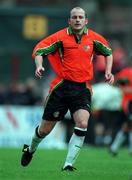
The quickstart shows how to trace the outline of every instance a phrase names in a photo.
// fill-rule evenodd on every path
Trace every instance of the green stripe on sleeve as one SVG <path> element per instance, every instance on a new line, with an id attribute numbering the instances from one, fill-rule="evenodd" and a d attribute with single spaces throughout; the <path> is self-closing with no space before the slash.
<path id="1" fill-rule="evenodd" d="M 99 53 L 105 56 L 108 56 L 112 54 L 112 52 L 111 48 L 109 48 L 99 41 L 94 41 L 94 48 L 95 52 Z"/>
<path id="2" fill-rule="evenodd" d="M 62 42 L 60 41 L 58 41 L 54 43 L 49 46 L 42 48 L 37 49 L 35 53 L 35 56 L 40 55 L 47 55 L 56 51 L 56 50 L 61 48 L 62 44 Z"/>

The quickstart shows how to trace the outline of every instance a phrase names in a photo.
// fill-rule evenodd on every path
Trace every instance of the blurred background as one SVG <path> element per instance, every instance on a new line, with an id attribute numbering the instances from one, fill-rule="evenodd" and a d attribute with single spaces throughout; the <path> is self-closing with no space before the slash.
<path id="1" fill-rule="evenodd" d="M 65 1 L 57 0 L 0 0 L 0 146 L 11 146 L 19 147 L 24 143 L 28 142 L 34 130 L 34 128 L 38 123 L 43 112 L 43 103 L 48 91 L 50 81 L 54 75 L 46 58 L 44 64 L 46 70 L 45 75 L 42 80 L 36 80 L 34 75 L 35 67 L 31 57 L 32 51 L 37 42 L 50 34 L 67 26 L 67 19 L 71 8 L 78 6 L 84 8 L 88 15 L 89 22 L 88 27 L 101 34 L 108 40 L 113 50 L 114 61 L 113 72 L 115 75 L 123 69 L 127 67 L 131 67 L 132 53 L 132 1 L 130 0 L 69 0 Z M 94 58 L 94 69 L 95 77 L 93 81 L 93 93 L 94 91 L 92 106 L 93 110 L 86 139 L 86 144 L 90 144 L 98 146 L 102 146 L 110 144 L 117 131 L 121 126 L 123 120 L 122 110 L 122 90 L 116 86 L 112 87 L 105 84 L 103 78 L 105 66 L 103 56 L 98 56 Z M 62 148 L 66 147 L 67 143 L 72 132 L 73 123 L 68 113 L 66 118 L 62 123 L 58 123 L 58 125 L 47 142 L 41 145 L 44 146 Z"/>

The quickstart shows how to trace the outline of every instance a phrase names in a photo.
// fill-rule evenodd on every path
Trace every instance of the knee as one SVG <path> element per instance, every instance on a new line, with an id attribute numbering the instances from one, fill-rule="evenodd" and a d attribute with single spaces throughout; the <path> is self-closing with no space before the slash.
<path id="1" fill-rule="evenodd" d="M 90 115 L 90 113 L 88 111 L 81 109 L 77 111 L 73 114 L 73 118 L 75 122 L 76 127 L 83 128 L 83 129 L 87 128 Z"/>
<path id="2" fill-rule="evenodd" d="M 80 128 L 85 129 L 88 127 L 88 121 L 82 121 L 84 120 L 80 121 L 80 122 L 75 125 Z"/>

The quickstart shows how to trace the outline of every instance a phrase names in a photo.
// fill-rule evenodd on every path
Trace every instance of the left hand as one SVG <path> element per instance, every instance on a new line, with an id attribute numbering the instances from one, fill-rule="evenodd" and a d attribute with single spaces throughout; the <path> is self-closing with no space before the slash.
<path id="1" fill-rule="evenodd" d="M 114 82 L 114 75 L 111 73 L 107 73 L 109 72 L 105 73 L 105 81 L 109 83 L 109 84 L 113 84 Z"/>
<path id="2" fill-rule="evenodd" d="M 35 72 L 35 76 L 40 79 L 42 78 L 44 70 L 45 70 L 43 66 L 39 66 L 41 67 L 37 67 Z"/>

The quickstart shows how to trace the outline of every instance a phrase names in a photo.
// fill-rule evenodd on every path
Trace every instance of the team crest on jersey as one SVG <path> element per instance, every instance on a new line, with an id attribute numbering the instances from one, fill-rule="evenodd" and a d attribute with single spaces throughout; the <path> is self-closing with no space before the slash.
<path id="1" fill-rule="evenodd" d="M 59 113 L 60 115 L 59 111 L 57 111 L 53 113 L 53 115 L 55 118 L 59 117 Z"/>
<path id="2" fill-rule="evenodd" d="M 84 51 L 88 51 L 90 48 L 90 46 L 89 45 L 85 45 L 84 47 Z"/>

